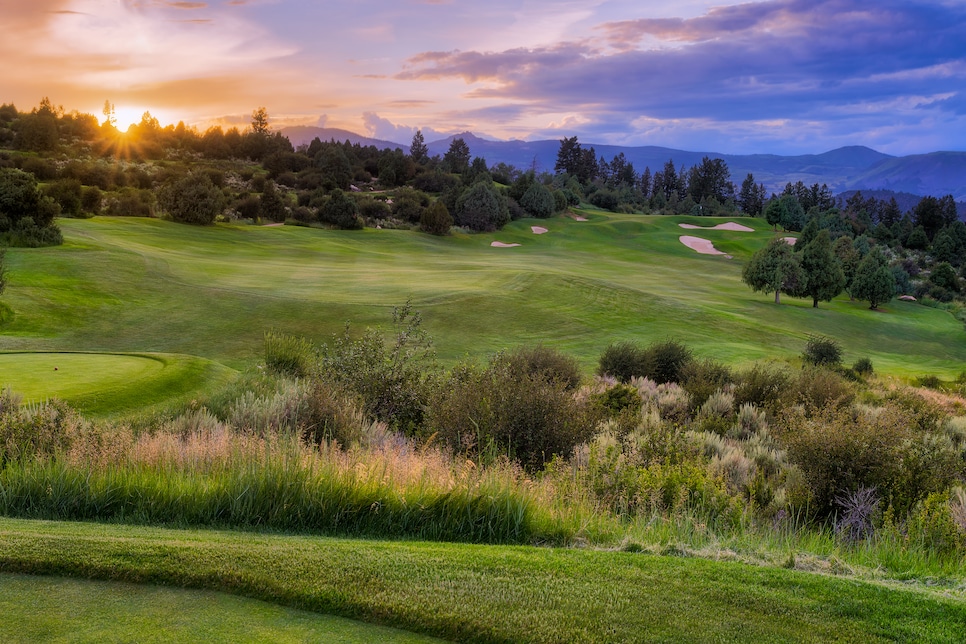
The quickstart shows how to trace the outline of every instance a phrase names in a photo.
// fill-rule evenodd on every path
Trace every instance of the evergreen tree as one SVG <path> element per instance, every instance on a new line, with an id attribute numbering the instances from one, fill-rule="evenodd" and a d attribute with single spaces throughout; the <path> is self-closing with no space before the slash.
<path id="1" fill-rule="evenodd" d="M 440 236 L 448 234 L 453 224 L 453 219 L 445 205 L 442 201 L 436 200 L 430 206 L 423 210 L 420 221 L 420 226 L 423 231 L 431 234 Z"/>
<path id="2" fill-rule="evenodd" d="M 889 301 L 894 297 L 896 290 L 896 284 L 894 275 L 881 251 L 876 247 L 859 263 L 853 283 L 853 295 L 858 299 L 870 302 L 870 309 L 875 309 L 881 304 Z"/>
<path id="3" fill-rule="evenodd" d="M 535 217 L 542 218 L 547 218 L 553 215 L 555 205 L 554 198 L 549 189 L 540 182 L 534 181 L 519 201 L 520 206 L 529 214 Z"/>
<path id="4" fill-rule="evenodd" d="M 415 164 L 424 164 L 428 159 L 428 148 L 426 144 L 421 130 L 418 129 L 413 136 L 410 147 L 410 157 Z"/>
<path id="5" fill-rule="evenodd" d="M 820 229 L 817 217 L 811 217 L 803 229 L 794 247 L 795 252 L 801 252 L 818 236 Z"/>
<path id="6" fill-rule="evenodd" d="M 443 157 L 443 162 L 450 171 L 457 174 L 462 174 L 468 170 L 471 156 L 470 149 L 462 137 L 458 137 L 453 139 L 447 151 Z"/>
<path id="7" fill-rule="evenodd" d="M 784 239 L 776 237 L 770 241 L 768 245 L 756 252 L 744 268 L 742 274 L 742 280 L 756 292 L 775 292 L 775 304 L 780 304 L 780 293 L 792 294 L 803 290 L 805 283 L 805 277 L 800 265 L 798 256 L 794 254 L 791 247 Z"/>
<path id="8" fill-rule="evenodd" d="M 819 301 L 830 301 L 842 292 L 846 280 L 838 261 L 832 250 L 832 246 L 828 230 L 823 230 L 802 250 L 801 268 L 805 275 L 804 288 L 802 292 L 813 299 L 813 307 L 817 308 Z"/>
<path id="9" fill-rule="evenodd" d="M 845 279 L 844 289 L 849 293 L 851 299 L 853 299 L 853 284 L 856 270 L 862 258 L 858 250 L 856 250 L 851 240 L 848 237 L 844 236 L 837 239 L 833 246 L 833 250 L 838 260 Z"/>
<path id="10" fill-rule="evenodd" d="M 738 204 L 740 209 L 748 216 L 758 217 L 762 214 L 764 197 L 764 188 L 755 183 L 754 174 L 748 173 L 742 184 L 738 198 Z"/>

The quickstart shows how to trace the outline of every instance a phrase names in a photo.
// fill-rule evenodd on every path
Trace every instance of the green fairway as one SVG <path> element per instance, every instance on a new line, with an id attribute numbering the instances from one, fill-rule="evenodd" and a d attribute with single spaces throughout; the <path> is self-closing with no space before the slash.
<path id="1" fill-rule="evenodd" d="M 291 609 L 263 602 L 215 592 L 177 589 L 113 582 L 0 574 L 0 640 L 7 643 L 30 642 L 275 642 L 301 642 L 364 643 L 368 642 L 409 643 L 438 641 L 428 637 L 346 619 Z"/>
<path id="2" fill-rule="evenodd" d="M 202 228 L 155 220 L 104 217 L 61 221 L 67 242 L 60 248 L 10 249 L 10 285 L 4 297 L 14 316 L 0 331 L 0 350 L 164 352 L 202 356 L 238 368 L 259 359 L 263 332 L 272 328 L 322 341 L 350 321 L 358 328 L 388 325 L 390 308 L 412 298 L 445 361 L 481 356 L 512 345 L 543 342 L 578 356 L 588 373 L 605 345 L 624 338 L 646 342 L 671 337 L 691 345 L 698 354 L 737 363 L 799 355 L 810 332 L 835 337 L 844 345 L 846 362 L 869 356 L 878 372 L 909 376 L 927 373 L 953 378 L 966 362 L 966 331 L 946 312 L 895 300 L 876 312 L 844 295 L 813 310 L 809 301 L 787 298 L 777 307 L 769 294 L 754 294 L 739 280 L 742 264 L 775 233 L 760 219 L 732 218 L 756 231 L 682 230 L 680 223 L 711 225 L 723 219 L 605 214 L 590 210 L 587 223 L 566 218 L 516 221 L 497 233 L 439 238 L 413 231 L 390 230 L 332 231 L 305 228 L 226 225 Z M 706 238 L 732 257 L 698 255 L 678 241 L 683 234 Z M 493 240 L 522 245 L 514 248 L 491 248 Z M 534 235 L 529 226 L 540 223 L 550 232 Z"/>
<path id="3" fill-rule="evenodd" d="M 27 404 L 55 397 L 65 400 L 84 412 L 94 414 L 140 410 L 175 399 L 195 394 L 224 382 L 234 372 L 212 361 L 194 357 L 157 354 L 38 353 L 0 353 L 0 388 L 8 388 L 21 395 Z"/>
<path id="4" fill-rule="evenodd" d="M 48 574 L 179 585 L 225 591 L 291 606 L 391 625 L 459 641 L 588 642 L 643 641 L 907 641 L 960 642 L 966 629 L 966 605 L 959 593 L 915 587 L 895 587 L 792 570 L 639 553 L 543 548 L 339 539 L 0 519 L 0 571 Z"/>

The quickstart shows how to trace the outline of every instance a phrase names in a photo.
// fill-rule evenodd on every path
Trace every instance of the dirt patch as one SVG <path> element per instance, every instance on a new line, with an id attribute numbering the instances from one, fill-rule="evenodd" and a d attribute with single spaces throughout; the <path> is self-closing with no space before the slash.
<path id="1" fill-rule="evenodd" d="M 531 226 L 531 229 L 534 234 L 540 235 L 549 232 L 547 228 L 539 226 Z"/>
<path id="2" fill-rule="evenodd" d="M 518 247 L 522 245 L 518 243 L 506 243 L 498 241 L 494 241 L 491 243 L 491 247 L 503 248 L 507 248 Z"/>
<path id="3" fill-rule="evenodd" d="M 716 249 L 711 241 L 702 238 L 690 236 L 680 236 L 679 241 L 689 248 L 700 254 L 713 255 L 720 255 L 730 259 L 732 257 Z"/>
<path id="4" fill-rule="evenodd" d="M 754 229 L 734 222 L 728 222 L 709 227 L 705 227 L 683 223 L 679 224 L 680 227 L 686 229 L 711 230 L 724 230 L 742 232 L 754 232 Z"/>

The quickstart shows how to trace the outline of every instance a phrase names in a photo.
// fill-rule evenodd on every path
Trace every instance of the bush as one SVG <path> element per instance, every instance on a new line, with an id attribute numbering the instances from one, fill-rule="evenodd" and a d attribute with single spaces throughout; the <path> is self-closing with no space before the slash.
<path id="1" fill-rule="evenodd" d="M 316 360 L 315 349 L 308 340 L 272 330 L 264 334 L 264 353 L 267 368 L 273 372 L 298 378 L 303 378 L 313 373 Z"/>
<path id="2" fill-rule="evenodd" d="M 579 365 L 576 359 L 553 348 L 538 345 L 531 347 L 519 347 L 506 354 L 503 358 L 512 372 L 562 384 L 567 390 L 575 390 L 580 386 L 581 377 Z"/>
<path id="3" fill-rule="evenodd" d="M 436 373 L 435 355 L 432 350 L 432 341 L 421 328 L 421 317 L 408 302 L 404 306 L 395 308 L 392 317 L 396 332 L 394 342 L 387 345 L 380 333 L 371 329 L 357 339 L 351 338 L 348 325 L 342 335 L 322 347 L 320 359 L 320 377 L 328 382 L 339 385 L 359 398 L 366 413 L 398 430 L 412 434 L 422 426 L 425 409 Z"/>
<path id="4" fill-rule="evenodd" d="M 646 369 L 646 355 L 643 349 L 638 345 L 628 341 L 613 343 L 604 350 L 599 358 L 597 374 L 601 376 L 610 376 L 623 383 L 629 382 L 632 378 L 642 376 Z"/>
<path id="5" fill-rule="evenodd" d="M 857 360 L 852 367 L 852 371 L 861 376 L 869 376 L 874 373 L 872 360 L 866 357 Z"/>
<path id="6" fill-rule="evenodd" d="M 215 186 L 208 175 L 204 173 L 192 173 L 165 186 L 161 191 L 158 199 L 161 206 L 174 221 L 191 224 L 206 225 L 212 224 L 225 207 L 225 200 L 222 191 Z"/>
<path id="7" fill-rule="evenodd" d="M 787 405 L 802 405 L 809 409 L 819 409 L 831 405 L 847 405 L 851 403 L 854 397 L 854 391 L 852 387 L 841 375 L 826 368 L 811 366 L 800 371 L 789 384 Z"/>
<path id="8" fill-rule="evenodd" d="M 510 361 L 504 356 L 496 356 L 485 369 L 465 365 L 455 368 L 439 388 L 427 412 L 426 432 L 437 435 L 455 449 L 473 458 L 493 459 L 503 456 L 513 459 L 529 470 L 537 470 L 556 456 L 568 456 L 575 446 L 589 438 L 593 432 L 595 421 L 590 405 L 579 400 L 562 382 L 547 379 L 543 374 L 531 374 L 518 362 Z"/>
<path id="9" fill-rule="evenodd" d="M 768 363 L 757 363 L 748 370 L 740 374 L 734 390 L 735 401 L 736 405 L 751 404 L 758 408 L 769 409 L 775 409 L 779 407 L 779 403 L 786 394 L 791 380 L 791 375 L 788 369 L 780 364 Z"/>
<path id="10" fill-rule="evenodd" d="M 647 371 L 643 375 L 660 384 L 681 382 L 685 367 L 694 359 L 691 350 L 681 343 L 671 340 L 652 344 L 645 349 Z"/>
<path id="11" fill-rule="evenodd" d="M 835 340 L 825 336 L 809 335 L 802 358 L 808 364 L 818 366 L 836 367 L 840 366 L 842 357 L 842 349 L 840 344 Z"/>
<path id="12" fill-rule="evenodd" d="M 453 219 L 445 205 L 442 201 L 436 201 L 423 211 L 420 221 L 420 226 L 423 231 L 431 234 L 440 236 L 449 234 L 450 229 L 453 224 Z"/>
<path id="13" fill-rule="evenodd" d="M 363 228 L 364 224 L 358 213 L 358 208 L 355 201 L 339 189 L 334 189 L 320 208 L 318 214 L 319 220 L 343 230 L 359 230 Z"/>
<path id="14" fill-rule="evenodd" d="M 8 390 L 0 394 L 0 471 L 8 462 L 47 456 L 52 456 L 69 448 L 72 443 L 85 429 L 82 419 L 73 409 L 61 401 L 55 400 L 31 406 L 22 406 L 19 399 Z"/>
<path id="15" fill-rule="evenodd" d="M 715 392 L 722 389 L 732 381 L 733 375 L 728 367 L 718 362 L 711 360 L 698 361 L 693 359 L 681 369 L 680 378 L 680 384 L 688 393 L 695 408 L 699 407 Z"/>

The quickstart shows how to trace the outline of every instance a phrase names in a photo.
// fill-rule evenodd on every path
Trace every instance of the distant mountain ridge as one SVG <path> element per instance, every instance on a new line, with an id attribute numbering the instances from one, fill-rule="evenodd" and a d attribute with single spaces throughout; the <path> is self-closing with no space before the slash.
<path id="1" fill-rule="evenodd" d="M 862 146 L 847 146 L 819 154 L 789 156 L 769 154 L 734 155 L 703 151 L 687 151 L 657 146 L 620 146 L 580 142 L 583 148 L 594 147 L 597 156 L 609 161 L 621 152 L 640 174 L 647 166 L 654 172 L 662 169 L 667 160 L 672 160 L 678 169 L 699 164 L 703 157 L 721 158 L 728 164 L 733 182 L 738 186 L 749 172 L 771 192 L 780 192 L 787 183 L 826 184 L 835 193 L 851 190 L 889 190 L 914 194 L 940 196 L 951 194 L 959 201 L 966 200 L 966 152 L 942 152 L 896 157 Z M 444 154 L 454 138 L 463 138 L 473 156 L 483 156 L 490 165 L 502 162 L 521 168 L 553 172 L 560 140 L 522 141 L 494 141 L 466 132 L 426 143 L 431 155 Z M 345 130 L 326 128 L 299 127 L 280 130 L 296 145 L 310 142 L 316 136 L 323 140 L 333 139 L 383 148 L 399 148 L 408 152 L 409 145 L 364 137 Z"/>

